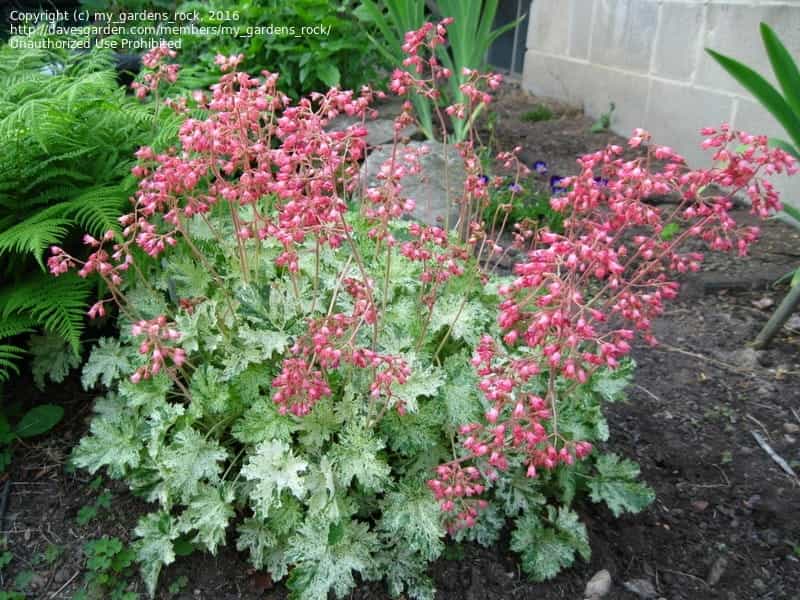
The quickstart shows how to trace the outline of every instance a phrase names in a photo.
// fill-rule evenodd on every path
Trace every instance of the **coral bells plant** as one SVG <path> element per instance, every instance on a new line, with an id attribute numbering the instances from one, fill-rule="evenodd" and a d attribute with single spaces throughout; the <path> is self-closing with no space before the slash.
<path id="1" fill-rule="evenodd" d="M 398 146 L 372 188 L 358 179 L 373 92 L 332 90 L 293 103 L 276 90 L 276 73 L 255 77 L 236 71 L 236 57 L 218 61 L 225 72 L 204 103 L 206 116 L 184 120 L 177 147 L 161 154 L 142 147 L 134 172 L 140 181 L 132 212 L 122 218 L 123 235 L 86 240 L 92 251 L 85 262 L 56 247 L 49 263 L 55 276 L 73 268 L 103 279 L 111 295 L 92 310 L 100 315 L 108 302 L 119 306 L 120 338 L 101 340 L 84 368 L 83 384 L 108 389 L 97 401 L 91 429 L 74 453 L 74 463 L 93 472 L 103 468 L 159 507 L 138 521 L 136 551 L 148 589 L 154 595 L 161 566 L 174 562 L 176 543 L 215 553 L 234 529 L 236 547 L 277 581 L 285 577 L 293 598 L 312 599 L 347 595 L 357 580 L 385 579 L 393 596 L 433 598 L 427 564 L 442 554 L 446 535 L 492 545 L 507 522 L 513 524 L 511 544 L 531 578 L 545 580 L 589 551 L 586 531 L 571 504 L 581 496 L 607 504 L 614 514 L 643 509 L 653 498 L 633 462 L 600 451 L 609 434 L 600 404 L 620 398 L 633 364 L 626 357 L 637 334 L 654 343 L 651 324 L 678 290 L 676 275 L 700 267 L 699 245 L 745 252 L 757 233 L 737 226 L 728 213 L 734 191 L 748 194 L 758 215 L 777 209 L 777 196 L 761 175 L 794 170 L 793 160 L 761 139 L 723 129 L 706 132 L 720 167 L 692 171 L 673 150 L 651 144 L 647 133 L 638 130 L 629 144 L 642 147 L 641 158 L 627 159 L 616 145 L 580 159 L 581 174 L 564 180 L 551 206 L 565 216 L 562 233 L 516 228 L 513 241 L 524 257 L 510 278 L 491 276 L 493 262 L 507 251 L 500 244 L 504 224 L 480 222 L 489 199 L 471 143 L 461 144 L 467 175 L 457 232 L 400 219 L 414 207 L 399 183 L 419 162 Z M 644 202 L 650 194 L 677 194 L 681 203 L 665 213 Z M 326 123 L 340 113 L 362 116 L 362 121 L 341 132 L 325 131 Z M 500 157 L 518 176 L 521 168 L 513 151 Z M 398 132 L 411 116 L 408 111 L 398 118 Z"/>

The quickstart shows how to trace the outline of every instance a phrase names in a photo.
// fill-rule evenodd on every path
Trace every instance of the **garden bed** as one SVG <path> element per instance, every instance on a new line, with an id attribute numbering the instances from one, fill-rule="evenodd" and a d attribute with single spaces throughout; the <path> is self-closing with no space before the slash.
<path id="1" fill-rule="evenodd" d="M 656 501 L 641 514 L 615 519 L 607 509 L 586 503 L 577 507 L 589 529 L 592 557 L 590 564 L 580 561 L 549 583 L 533 584 L 520 573 L 506 540 L 489 549 L 468 545 L 453 546 L 431 569 L 441 599 L 581 598 L 586 583 L 598 570 L 607 569 L 613 581 L 609 598 L 665 597 L 671 600 L 711 598 L 796 598 L 800 585 L 800 492 L 798 481 L 785 474 L 757 443 L 751 432 L 758 432 L 780 456 L 800 470 L 800 332 L 784 328 L 769 350 L 758 353 L 747 348 L 787 289 L 768 286 L 800 261 L 800 234 L 775 220 L 763 227 L 763 237 L 744 261 L 715 253 L 702 273 L 686 278 L 681 296 L 654 325 L 655 334 L 663 344 L 653 349 L 639 344 L 632 354 L 638 364 L 627 402 L 608 406 L 612 448 L 619 454 L 639 461 L 645 479 L 656 491 Z M 16 559 L 7 569 L 0 590 L 19 572 L 30 571 L 29 595 L 38 598 L 72 598 L 82 583 L 83 545 L 87 540 L 107 535 L 125 540 L 148 507 L 115 482 L 104 482 L 94 491 L 86 474 L 64 470 L 71 449 L 86 431 L 92 402 L 76 375 L 39 395 L 24 378 L 8 391 L 10 397 L 63 402 L 69 416 L 48 438 L 18 448 L 10 473 L 11 486 L 3 532 Z M 528 123 L 520 117 L 538 101 L 513 88 L 502 96 L 497 106 L 496 143 L 504 148 L 520 145 L 527 160 L 546 160 L 551 171 L 565 176 L 576 172 L 574 158 L 621 139 L 610 133 L 590 133 L 591 120 L 571 108 L 552 105 L 554 119 Z M 285 598 L 285 589 L 251 567 L 230 543 L 215 556 L 197 554 L 180 559 L 162 574 L 159 598 Z M 106 485 L 114 493 L 113 502 L 85 526 L 76 525 L 77 513 L 96 499 Z M 389 598 L 381 584 L 359 586 L 353 599 Z M 36 559 L 51 545 L 63 549 L 53 561 Z M 737 209 L 733 217 L 747 221 L 746 209 Z M 626 589 L 626 582 L 640 591 Z"/>

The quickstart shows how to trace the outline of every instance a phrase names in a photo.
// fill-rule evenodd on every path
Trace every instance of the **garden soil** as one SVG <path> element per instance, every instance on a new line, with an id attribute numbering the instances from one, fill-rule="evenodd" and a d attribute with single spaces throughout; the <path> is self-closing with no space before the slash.
<path id="1" fill-rule="evenodd" d="M 611 431 L 609 449 L 640 462 L 643 479 L 655 489 L 656 501 L 641 514 L 614 518 L 607 509 L 587 502 L 576 506 L 589 530 L 592 555 L 547 583 L 531 583 L 520 571 L 505 539 L 490 549 L 469 545 L 453 546 L 429 569 L 442 600 L 581 599 L 587 582 L 600 570 L 608 570 L 612 581 L 607 599 L 800 599 L 800 488 L 797 478 L 786 474 L 752 436 L 758 433 L 774 452 L 800 472 L 800 322 L 798 314 L 765 352 L 748 347 L 788 288 L 773 281 L 800 263 L 800 234 L 777 220 L 763 226 L 763 239 L 745 260 L 711 253 L 704 272 L 684 279 L 681 296 L 654 325 L 659 347 L 636 346 L 633 354 L 638 366 L 626 401 L 606 407 Z M 29 571 L 28 598 L 72 598 L 81 584 L 84 542 L 105 535 L 127 540 L 138 517 L 150 509 L 118 483 L 104 482 L 115 493 L 111 506 L 86 526 L 77 526 L 75 515 L 101 493 L 89 487 L 90 475 L 65 469 L 69 452 L 88 428 L 92 397 L 81 390 L 77 375 L 40 393 L 24 378 L 9 393 L 25 403 L 64 402 L 67 417 L 49 437 L 18 445 L 10 472 L 10 492 L 2 530 L 15 559 L 1 572 L 0 589 L 11 589 L 14 576 Z M 494 143 L 505 148 L 522 145 L 526 161 L 546 160 L 552 173 L 575 174 L 575 157 L 621 139 L 609 133 L 589 133 L 591 121 L 575 109 L 552 104 L 554 119 L 528 124 L 521 116 L 540 101 L 514 89 L 504 93 L 496 107 Z M 159 599 L 285 599 L 284 585 L 252 569 L 231 542 L 216 555 L 183 556 L 161 574 Z M 363 584 L 349 597 L 355 600 L 388 599 L 382 584 Z M 52 564 L 36 559 L 50 544 L 65 549 Z M 748 220 L 747 209 L 736 209 L 734 218 Z M 143 592 L 137 578 L 130 589 Z"/>

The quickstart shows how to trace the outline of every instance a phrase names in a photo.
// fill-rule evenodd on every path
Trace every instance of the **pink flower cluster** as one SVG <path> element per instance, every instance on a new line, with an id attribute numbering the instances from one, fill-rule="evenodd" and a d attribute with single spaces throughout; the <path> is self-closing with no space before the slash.
<path id="1" fill-rule="evenodd" d="M 395 69 L 392 74 L 389 87 L 392 92 L 398 95 L 404 95 L 414 92 L 437 103 L 441 98 L 440 83 L 454 76 L 452 72 L 441 64 L 436 55 L 436 47 L 447 44 L 447 27 L 454 22 L 452 18 L 446 18 L 437 24 L 427 23 L 417 30 L 406 33 L 402 50 L 407 55 L 402 64 L 405 69 Z M 459 119 L 466 119 L 479 104 L 489 104 L 493 97 L 483 89 L 497 90 L 502 82 L 502 76 L 498 74 L 483 74 L 475 70 L 464 68 L 461 75 L 463 81 L 458 87 L 464 99 L 445 108 L 446 114 Z"/>
<path id="2" fill-rule="evenodd" d="M 132 325 L 131 330 L 134 337 L 145 336 L 139 347 L 139 353 L 148 356 L 149 363 L 138 368 L 130 378 L 133 383 L 137 383 L 143 379 L 147 379 L 167 368 L 167 359 L 178 369 L 186 362 L 186 352 L 181 348 L 168 345 L 179 340 L 181 336 L 178 330 L 168 322 L 164 315 L 150 320 L 141 320 Z"/>
<path id="3" fill-rule="evenodd" d="M 140 151 L 140 163 L 133 173 L 142 178 L 136 198 L 137 216 L 130 222 L 138 243 L 151 255 L 158 255 L 182 230 L 182 221 L 196 214 L 204 214 L 216 203 L 222 201 L 241 206 L 253 206 L 251 219 L 233 216 L 240 243 L 271 237 L 281 242 L 286 250 L 277 263 L 293 271 L 297 269 L 296 247 L 310 235 L 332 247 L 338 247 L 344 239 L 346 226 L 342 216 L 347 207 L 339 192 L 353 188 L 360 160 L 364 157 L 366 130 L 359 124 L 342 131 L 326 132 L 323 127 L 337 114 L 364 115 L 374 95 L 366 88 L 359 97 L 348 91 L 333 90 L 291 106 L 288 98 L 276 89 L 277 75 L 264 71 L 264 80 L 236 72 L 226 73 L 212 88 L 212 95 L 207 104 L 210 115 L 206 120 L 186 119 L 180 130 L 181 149 L 159 154 L 145 148 Z M 277 215 L 263 214 L 255 207 L 256 200 L 272 195 L 276 199 Z M 163 213 L 165 224 L 173 226 L 160 232 L 149 218 L 156 213 Z M 234 68 L 239 61 L 236 57 L 222 64 L 224 69 Z"/>
<path id="4" fill-rule="evenodd" d="M 273 395 L 273 402 L 278 405 L 280 414 L 285 414 L 289 411 L 296 416 L 303 416 L 309 413 L 315 404 L 320 400 L 330 395 L 331 391 L 321 370 L 315 368 L 304 358 L 286 358 L 283 362 L 281 373 L 272 380 L 272 387 L 276 389 Z"/>
<path id="5" fill-rule="evenodd" d="M 169 58 L 173 58 L 177 55 L 176 51 L 170 48 L 164 43 L 148 51 L 142 58 L 142 64 L 151 71 L 144 74 L 141 83 L 135 81 L 130 85 L 138 99 L 143 99 L 149 94 L 157 90 L 162 82 L 175 83 L 178 77 L 179 65 L 174 63 L 165 63 L 164 61 Z"/>
<path id="6" fill-rule="evenodd" d="M 122 282 L 124 272 L 129 268 L 133 261 L 132 255 L 123 255 L 120 244 L 113 244 L 115 252 L 110 255 L 104 246 L 107 242 L 115 241 L 116 235 L 114 231 L 110 230 L 99 240 L 88 234 L 83 235 L 83 244 L 96 249 L 83 261 L 73 256 L 60 247 L 54 245 L 50 249 L 51 255 L 48 259 L 48 268 L 55 277 L 63 274 L 79 265 L 78 276 L 85 278 L 94 273 L 99 274 L 112 291 L 117 289 Z M 104 315 L 103 302 L 99 302 L 90 309 L 89 314 L 91 318 Z"/>
<path id="7" fill-rule="evenodd" d="M 567 438 L 558 433 L 556 376 L 582 384 L 600 367 L 615 369 L 630 351 L 636 332 L 653 344 L 652 320 L 663 312 L 664 302 L 678 296 L 677 274 L 698 269 L 704 255 L 683 249 L 694 239 L 716 250 L 737 250 L 742 255 L 757 237 L 757 228 L 739 226 L 730 215 L 733 193 L 747 192 L 755 215 L 766 216 L 781 208 L 773 188 L 761 176 L 798 171 L 793 158 L 782 150 L 768 147 L 767 139 L 731 131 L 724 125 L 720 130 L 706 129 L 704 147 L 715 149 L 714 159 L 719 165 L 711 169 L 691 170 L 674 150 L 661 146 L 649 147 L 641 158 L 624 159 L 622 147 L 612 146 L 578 160 L 582 173 L 564 181 L 567 193 L 552 197 L 551 207 L 566 214 L 564 234 L 538 230 L 525 260 L 514 267 L 516 279 L 499 290 L 503 298 L 498 319 L 507 347 L 525 346 L 523 354 L 504 351 L 492 337 L 484 337 L 476 349 L 473 363 L 480 377 L 479 387 L 491 405 L 483 423 L 466 424 L 459 429 L 466 455 L 449 463 L 439 477 L 428 483 L 447 503 L 453 499 L 441 490 L 453 489 L 453 477 L 474 479 L 474 470 L 462 475 L 463 461 L 475 461 L 482 476 L 491 481 L 510 466 L 509 454 L 522 455 L 529 477 L 562 464 L 569 465 L 591 453 L 591 443 Z M 548 377 L 548 390 L 544 398 L 526 391 L 526 382 L 540 373 Z M 647 202 L 648 196 L 671 193 L 679 202 L 663 212 Z M 628 143 L 632 149 L 650 141 L 649 133 L 638 129 Z M 650 167 L 658 160 L 664 164 L 659 170 Z M 732 144 L 745 144 L 745 149 L 731 149 Z M 469 524 L 465 518 L 455 523 Z"/>
<path id="8" fill-rule="evenodd" d="M 400 253 L 409 260 L 421 262 L 423 266 L 423 271 L 419 279 L 425 284 L 441 284 L 453 277 L 462 275 L 464 271 L 464 264 L 470 256 L 468 251 L 461 245 L 450 243 L 446 231 L 436 226 L 425 226 L 412 222 L 408 227 L 408 232 L 412 239 L 402 244 L 400 248 Z M 435 296 L 426 300 L 431 303 L 435 301 Z"/>
<path id="9" fill-rule="evenodd" d="M 461 528 L 474 526 L 477 521 L 479 511 L 488 507 L 488 501 L 474 497 L 484 493 L 485 487 L 482 483 L 483 477 L 479 470 L 474 467 L 463 468 L 457 464 L 452 465 L 441 465 L 436 468 L 437 479 L 428 480 L 428 486 L 434 494 L 440 505 L 442 511 L 451 515 L 448 521 L 448 530 L 451 534 Z"/>
<path id="10" fill-rule="evenodd" d="M 327 383 L 327 373 L 346 364 L 362 369 L 371 369 L 373 374 L 370 390 L 371 398 L 382 399 L 386 407 L 392 406 L 402 414 L 405 409 L 403 402 L 393 393 L 393 386 L 405 383 L 411 372 L 406 362 L 400 357 L 377 352 L 357 344 L 357 335 L 364 324 L 375 324 L 377 315 L 372 302 L 361 282 L 351 279 L 343 284 L 355 302 L 352 314 L 336 313 L 327 317 L 309 321 L 307 334 L 300 338 L 291 349 L 292 357 L 283 360 L 281 374 L 273 380 L 272 386 L 279 390 L 272 396 L 281 414 L 291 413 L 297 416 L 307 415 L 318 401 L 330 395 L 331 391 Z"/>
<path id="11" fill-rule="evenodd" d="M 713 157 L 724 164 L 705 170 L 689 170 L 682 158 L 667 147 L 649 147 L 646 156 L 626 161 L 621 147 L 614 146 L 578 159 L 583 172 L 565 181 L 568 193 L 552 197 L 551 206 L 567 214 L 564 235 L 540 230 L 526 260 L 515 267 L 516 279 L 500 291 L 504 297 L 498 321 L 510 346 L 521 342 L 543 356 L 547 365 L 566 378 L 584 382 L 600 364 L 615 369 L 620 357 L 628 353 L 635 330 L 652 343 L 651 321 L 663 312 L 664 301 L 677 297 L 676 274 L 699 269 L 702 253 L 682 250 L 692 238 L 705 243 L 713 250 L 738 250 L 742 255 L 757 237 L 757 228 L 738 226 L 729 213 L 734 192 L 748 191 L 753 213 L 763 216 L 781 208 L 772 186 L 761 178 L 766 174 L 796 171 L 793 159 L 782 150 L 768 147 L 766 138 L 731 133 L 725 128 L 706 143 L 720 148 Z M 671 194 L 680 200 L 674 208 L 661 212 L 646 201 L 649 196 Z M 650 139 L 647 133 L 639 129 L 629 143 L 633 148 Z M 734 141 L 750 145 L 740 153 L 725 148 Z M 657 160 L 666 162 L 660 171 L 648 167 Z M 675 234 L 665 235 L 668 226 Z M 710 191 L 727 188 L 727 193 Z"/>

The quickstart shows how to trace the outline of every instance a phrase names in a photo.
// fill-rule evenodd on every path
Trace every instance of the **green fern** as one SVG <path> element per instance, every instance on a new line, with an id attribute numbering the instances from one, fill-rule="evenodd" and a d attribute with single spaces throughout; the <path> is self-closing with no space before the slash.
<path id="1" fill-rule="evenodd" d="M 82 54 L 46 49 L 22 49 L 3 44 L 0 48 L 0 140 L 0 216 L 0 324 L 0 381 L 7 379 L 24 350 L 8 338 L 41 329 L 62 338 L 77 354 L 87 305 L 92 295 L 91 285 L 74 276 L 54 278 L 48 274 L 45 263 L 50 245 L 73 245 L 76 252 L 84 251 L 76 242 L 83 231 L 99 236 L 109 230 L 119 231 L 118 221 L 137 185 L 130 173 L 134 151 L 143 144 L 163 148 L 174 141 L 182 119 L 164 109 L 157 116 L 152 103 L 142 105 L 118 85 L 111 53 L 97 50 Z M 14 328 L 10 323 L 24 323 L 24 328 Z"/>
<path id="2" fill-rule="evenodd" d="M 84 326 L 84 316 L 88 297 L 92 287 L 90 283 L 69 272 L 56 279 L 47 274 L 35 274 L 27 280 L 14 286 L 6 286 L 0 290 L 0 318 L 4 319 L 16 315 L 26 316 L 35 321 L 37 325 L 67 341 L 76 353 L 80 350 L 80 339 Z"/>
<path id="3" fill-rule="evenodd" d="M 0 347 L 0 383 L 7 381 L 10 377 L 11 373 L 19 374 L 19 370 L 16 363 L 22 357 L 24 350 L 18 347 L 18 346 L 3 344 Z"/>

